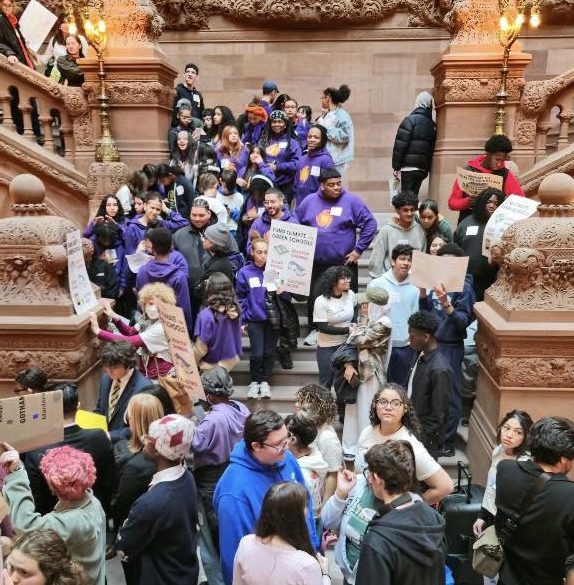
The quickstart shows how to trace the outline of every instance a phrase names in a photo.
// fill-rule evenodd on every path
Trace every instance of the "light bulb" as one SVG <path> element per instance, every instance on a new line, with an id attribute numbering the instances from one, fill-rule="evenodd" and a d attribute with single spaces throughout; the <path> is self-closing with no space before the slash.
<path id="1" fill-rule="evenodd" d="M 541 23 L 540 14 L 537 12 L 535 12 L 531 14 L 530 21 L 530 26 L 537 28 Z"/>
<path id="2" fill-rule="evenodd" d="M 508 20 L 506 16 L 502 16 L 500 19 L 499 24 L 501 30 L 503 31 L 507 31 L 509 27 L 509 25 Z"/>
<path id="3" fill-rule="evenodd" d="M 100 19 L 98 23 L 98 29 L 100 33 L 104 33 L 106 30 L 106 25 L 104 20 Z"/>
<path id="4" fill-rule="evenodd" d="M 74 35 L 76 35 L 78 31 L 76 23 L 73 20 L 70 24 L 69 22 L 69 34 Z"/>
<path id="5" fill-rule="evenodd" d="M 518 13 L 515 20 L 515 25 L 519 27 L 523 25 L 525 21 L 525 18 L 523 14 L 519 13 Z"/>

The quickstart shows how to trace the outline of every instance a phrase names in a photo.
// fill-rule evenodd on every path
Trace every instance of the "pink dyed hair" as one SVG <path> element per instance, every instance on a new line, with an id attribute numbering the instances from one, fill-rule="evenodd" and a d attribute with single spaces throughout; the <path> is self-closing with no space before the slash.
<path id="1" fill-rule="evenodd" d="M 46 451 L 40 462 L 40 469 L 55 495 L 60 499 L 69 500 L 79 500 L 83 498 L 86 491 L 93 486 L 96 478 L 96 469 L 91 455 L 77 449 L 67 446 L 63 446 Z"/>

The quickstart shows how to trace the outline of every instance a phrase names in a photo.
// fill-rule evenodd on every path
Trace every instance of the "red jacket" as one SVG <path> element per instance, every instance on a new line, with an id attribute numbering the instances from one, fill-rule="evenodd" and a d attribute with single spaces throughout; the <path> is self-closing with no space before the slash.
<path id="1" fill-rule="evenodd" d="M 449 198 L 448 205 L 451 210 L 462 211 L 470 209 L 470 200 L 460 187 L 457 178 L 453 186 L 451 194 Z M 512 194 L 521 196 L 525 195 L 517 179 L 510 170 L 507 169 L 506 177 L 503 183 L 503 190 L 506 197 Z M 467 169 L 478 172 L 491 174 L 494 172 L 490 169 L 486 169 L 482 164 L 486 157 L 485 155 L 481 155 L 467 163 Z"/>

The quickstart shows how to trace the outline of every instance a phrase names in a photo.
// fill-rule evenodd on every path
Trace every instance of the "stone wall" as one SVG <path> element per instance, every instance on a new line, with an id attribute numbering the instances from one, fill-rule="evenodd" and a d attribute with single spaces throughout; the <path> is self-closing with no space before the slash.
<path id="1" fill-rule="evenodd" d="M 269 78 L 278 82 L 280 90 L 296 97 L 300 103 L 311 105 L 317 113 L 321 91 L 328 86 L 347 83 L 353 92 L 346 106 L 353 117 L 356 131 L 356 159 L 349 174 L 350 187 L 365 197 L 375 211 L 389 211 L 388 180 L 392 171 L 390 161 L 396 129 L 402 118 L 411 110 L 416 93 L 434 86 L 430 70 L 439 60 L 448 43 L 448 32 L 437 28 L 408 28 L 406 14 L 396 14 L 380 23 L 325 30 L 286 27 L 269 29 L 213 16 L 208 30 L 163 33 L 161 45 L 170 63 L 180 74 L 186 62 L 196 62 L 200 68 L 199 87 L 203 92 L 207 107 L 226 103 L 237 113 L 252 95 L 259 93 L 262 81 Z M 532 33 L 527 30 L 521 38 L 522 49 L 534 56 L 527 70 L 527 79 L 546 79 L 567 70 L 572 64 L 574 27 L 544 27 Z M 495 107 L 492 103 L 492 127 L 477 128 L 472 119 L 464 120 L 459 136 L 461 163 L 471 158 L 493 129 Z M 440 193 L 443 201 L 449 193 Z M 427 193 L 424 184 L 420 194 Z"/>

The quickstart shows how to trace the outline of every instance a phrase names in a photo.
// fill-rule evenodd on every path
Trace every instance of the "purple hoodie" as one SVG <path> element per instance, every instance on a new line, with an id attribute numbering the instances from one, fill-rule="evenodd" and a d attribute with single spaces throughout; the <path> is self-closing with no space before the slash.
<path id="1" fill-rule="evenodd" d="M 262 286 L 263 282 L 264 267 L 258 267 L 254 262 L 249 262 L 246 266 L 242 267 L 237 273 L 236 278 L 236 297 L 242 311 L 241 315 L 242 325 L 250 322 L 263 322 L 269 320 L 265 308 L 265 299 L 267 288 Z M 281 298 L 290 302 L 291 296 L 288 292 L 283 292 Z"/>
<path id="2" fill-rule="evenodd" d="M 320 191 L 307 196 L 296 210 L 300 225 L 306 225 L 318 228 L 314 262 L 320 265 L 342 265 L 345 260 L 345 256 L 354 250 L 362 254 L 368 247 L 375 236 L 377 228 L 377 222 L 369 209 L 359 197 L 342 189 L 341 194 L 337 199 L 327 199 L 322 196 Z M 357 240 L 356 230 L 361 231 Z"/>
<path id="3" fill-rule="evenodd" d="M 315 151 L 309 151 L 299 159 L 298 168 L 295 178 L 294 187 L 295 199 L 297 208 L 306 196 L 319 190 L 319 180 L 320 170 L 324 168 L 332 168 L 335 166 L 332 158 L 325 147 Z"/>
<path id="4" fill-rule="evenodd" d="M 240 140 L 245 144 L 249 143 L 252 144 L 257 144 L 261 137 L 262 132 L 265 126 L 265 122 L 263 121 L 254 126 L 248 123 L 245 125 L 244 132 Z"/>
<path id="5" fill-rule="evenodd" d="M 302 153 L 307 150 L 307 136 L 310 125 L 308 121 L 302 119 L 298 119 L 295 126 L 295 130 L 297 134 L 297 139 L 299 143 Z"/>
<path id="6" fill-rule="evenodd" d="M 249 160 L 249 151 L 244 145 L 237 156 L 233 156 L 222 153 L 219 147 L 216 151 L 216 155 L 220 166 L 223 171 L 227 168 L 227 164 L 222 161 L 227 161 L 233 164 L 238 177 L 244 177 Z"/>
<path id="7" fill-rule="evenodd" d="M 93 230 L 95 226 L 95 222 L 90 222 L 85 230 L 84 229 L 83 237 L 90 239 L 94 247 L 94 253 L 99 257 L 104 251 L 108 250 L 112 251 L 110 253 L 115 255 L 115 261 L 111 263 L 118 279 L 118 284 L 120 289 L 125 289 L 124 271 L 127 264 L 125 257 L 124 228 L 125 224 L 116 224 L 121 228 L 118 236 L 109 248 L 107 248 L 99 244 Z"/>
<path id="8" fill-rule="evenodd" d="M 288 138 L 286 132 L 282 136 L 272 138 L 265 148 L 266 160 L 267 164 L 276 163 L 276 168 L 275 172 L 276 180 L 276 186 L 280 188 L 283 185 L 290 185 L 294 180 L 299 160 L 301 157 L 301 151 L 297 140 L 293 138 Z"/>
<path id="9" fill-rule="evenodd" d="M 124 229 L 125 247 L 125 253 L 131 255 L 135 252 L 140 242 L 144 239 L 148 226 L 142 224 L 138 220 L 144 215 L 141 214 L 128 221 Z M 185 219 L 176 211 L 171 211 L 169 218 L 160 220 L 158 227 L 162 227 L 174 232 L 181 228 L 189 225 L 189 221 Z"/>
<path id="10" fill-rule="evenodd" d="M 159 282 L 168 285 L 174 290 L 176 298 L 176 305 L 182 309 L 184 313 L 189 332 L 193 331 L 193 327 L 191 305 L 189 290 L 186 274 L 176 265 L 169 262 L 159 262 L 154 258 L 139 269 L 136 278 L 136 288 L 139 292 L 147 283 Z"/>
<path id="11" fill-rule="evenodd" d="M 252 247 L 251 242 L 251 234 L 256 231 L 263 238 L 269 231 L 271 227 L 271 219 L 267 211 L 264 211 L 262 215 L 256 219 L 254 221 L 248 232 L 248 240 L 246 249 L 248 257 L 251 257 L 251 251 Z M 297 218 L 292 214 L 287 205 L 284 205 L 282 210 L 283 214 L 280 220 L 291 223 L 298 223 Z"/>
<path id="12" fill-rule="evenodd" d="M 249 409 L 240 402 L 232 400 L 228 404 L 222 403 L 213 405 L 196 428 L 193 436 L 192 449 L 194 456 L 194 465 L 196 469 L 201 467 L 219 465 L 229 460 L 233 447 L 242 439 L 245 422 L 250 413 Z"/>

